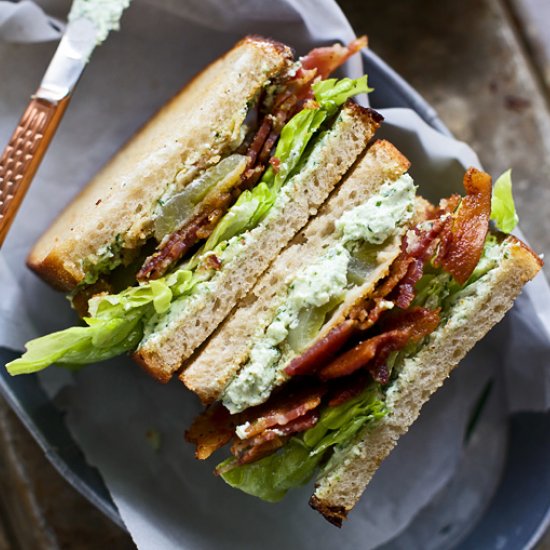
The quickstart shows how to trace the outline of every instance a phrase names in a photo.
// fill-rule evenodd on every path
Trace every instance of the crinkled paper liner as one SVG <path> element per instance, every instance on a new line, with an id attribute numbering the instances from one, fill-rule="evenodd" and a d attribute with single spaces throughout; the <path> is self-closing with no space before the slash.
<path id="1" fill-rule="evenodd" d="M 98 467 L 131 535 L 140 549 L 198 548 L 239 549 L 244 547 L 281 548 L 372 548 L 385 544 L 387 548 L 444 548 L 462 536 L 477 517 L 495 488 L 505 453 L 507 413 L 519 410 L 543 410 L 548 407 L 550 376 L 545 368 L 550 349 L 550 295 L 545 279 L 540 275 L 526 290 L 511 313 L 472 353 L 424 408 L 420 418 L 381 467 L 342 531 L 333 528 L 306 505 L 312 486 L 292 491 L 280 505 L 267 504 L 232 489 L 210 474 L 217 461 L 196 462 L 191 446 L 184 442 L 183 433 L 201 406 L 176 380 L 165 387 L 153 381 L 125 358 L 85 368 L 75 376 L 54 367 L 39 375 L 46 390 L 67 413 L 68 426 L 92 465 Z M 303 54 L 313 45 L 354 38 L 349 24 L 335 2 L 312 0 L 230 0 L 135 0 L 122 21 L 122 29 L 96 51 L 0 255 L 0 345 L 19 350 L 28 338 L 68 326 L 76 321 L 64 298 L 50 289 L 24 268 L 25 255 L 34 241 L 68 201 L 128 137 L 191 76 L 248 32 L 282 39 Z M 0 73 L 11 77 L 3 80 L 0 102 L 0 142 L 7 142 L 29 95 L 35 89 L 56 46 L 51 40 L 59 34 L 52 26 L 65 18 L 68 2 L 47 0 L 41 3 L 53 17 L 48 18 L 33 2 L 0 2 Z M 423 194 L 433 199 L 459 190 L 464 166 L 479 164 L 476 155 L 464 144 L 443 136 L 425 125 L 414 112 L 404 109 L 385 110 L 386 122 L 381 134 L 391 139 L 413 162 L 412 172 Z M 488 390 L 488 398 L 473 433 L 465 433 L 480 396 Z M 346 66 L 352 77 L 362 73 L 358 57 Z M 148 443 L 147 432 L 160 435 L 160 449 Z"/>

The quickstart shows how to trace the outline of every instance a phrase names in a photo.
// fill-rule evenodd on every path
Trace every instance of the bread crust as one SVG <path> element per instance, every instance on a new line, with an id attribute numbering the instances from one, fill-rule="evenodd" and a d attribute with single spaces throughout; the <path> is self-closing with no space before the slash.
<path id="1" fill-rule="evenodd" d="M 160 109 L 100 171 L 83 190 L 65 209 L 32 249 L 27 260 L 28 266 L 53 287 L 69 292 L 86 278 L 85 265 L 97 262 L 101 249 L 105 250 L 118 240 L 123 249 L 131 251 L 141 246 L 152 232 L 152 213 L 158 200 L 173 181 L 177 173 L 184 170 L 178 179 L 178 186 L 183 187 L 205 168 L 233 150 L 248 109 L 247 104 L 258 95 L 265 84 L 290 66 L 293 54 L 288 47 L 273 40 L 251 35 L 238 42 L 234 48 L 212 63 L 188 83 L 179 93 Z"/>
<path id="2" fill-rule="evenodd" d="M 379 125 L 380 115 L 372 110 L 363 108 L 350 101 L 345 106 L 326 137 L 316 144 L 305 167 L 287 184 L 292 198 L 276 215 L 266 219 L 266 223 L 251 231 L 251 241 L 246 250 L 246 261 L 236 260 L 221 271 L 215 288 L 210 295 L 189 305 L 180 318 L 170 324 L 168 328 L 143 341 L 136 352 L 135 358 L 152 376 L 165 381 L 170 378 L 217 327 L 230 312 L 237 302 L 247 294 L 263 271 L 318 209 L 364 149 Z"/>
<path id="3" fill-rule="evenodd" d="M 280 302 L 279 296 L 284 290 L 288 273 L 294 273 L 310 259 L 318 257 L 322 252 L 322 248 L 334 240 L 334 222 L 346 211 L 364 202 L 375 193 L 385 181 L 398 179 L 409 167 L 409 161 L 388 141 L 376 141 L 356 163 L 337 190 L 323 206 L 319 213 L 281 254 L 263 275 L 247 298 L 240 303 L 236 309 L 182 373 L 181 379 L 187 387 L 196 393 L 204 404 L 208 404 L 220 399 L 225 388 L 247 359 L 251 344 L 251 339 L 258 328 L 266 325 L 271 319 Z M 371 287 L 386 274 L 394 258 L 399 254 L 400 248 L 399 243 L 389 247 L 386 261 L 366 284 Z M 368 288 L 361 288 L 362 294 L 368 293 Z"/>
<path id="4" fill-rule="evenodd" d="M 437 329 L 417 355 L 406 360 L 393 388 L 388 391 L 386 403 L 391 413 L 379 421 L 374 427 L 365 429 L 353 443 L 345 450 L 338 465 L 318 478 L 315 491 L 309 504 L 332 523 L 339 527 L 357 502 L 381 463 L 396 445 L 398 440 L 409 428 L 419 415 L 422 406 L 445 380 L 466 354 L 491 328 L 501 320 L 523 288 L 541 269 L 541 260 L 533 251 L 510 235 L 506 240 L 510 245 L 509 254 L 498 267 L 493 270 L 490 285 L 485 291 L 474 297 L 470 315 L 463 318 L 459 316 L 456 307 L 445 325 Z"/>

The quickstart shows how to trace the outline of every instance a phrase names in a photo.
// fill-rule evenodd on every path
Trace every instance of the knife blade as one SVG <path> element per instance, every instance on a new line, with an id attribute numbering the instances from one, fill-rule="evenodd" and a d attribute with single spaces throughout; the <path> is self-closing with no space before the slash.
<path id="1" fill-rule="evenodd" d="M 69 22 L 53 57 L 35 94 L 31 96 L 30 102 L 0 159 L 0 247 L 2 246 L 11 225 L 42 159 L 53 137 L 70 100 L 73 91 L 86 66 L 95 47 L 103 42 L 111 30 L 118 30 L 120 19 L 124 10 L 130 4 L 130 0 L 74 0 L 69 16 Z"/>

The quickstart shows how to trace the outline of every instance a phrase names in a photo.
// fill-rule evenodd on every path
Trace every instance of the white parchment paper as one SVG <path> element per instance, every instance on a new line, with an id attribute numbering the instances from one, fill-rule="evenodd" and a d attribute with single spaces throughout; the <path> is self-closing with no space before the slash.
<path id="1" fill-rule="evenodd" d="M 279 505 L 269 505 L 231 489 L 210 474 L 216 462 L 198 463 L 182 434 L 200 408 L 197 400 L 176 381 L 166 386 L 155 383 L 125 358 L 86 368 L 75 376 L 53 368 L 40 375 L 43 386 L 67 413 L 67 424 L 92 465 L 98 467 L 137 546 L 148 549 L 195 548 L 372 548 L 385 543 L 394 548 L 442 548 L 461 536 L 484 506 L 498 480 L 506 445 L 505 415 L 514 410 L 544 410 L 550 403 L 550 379 L 547 362 L 550 350 L 550 292 L 541 275 L 529 287 L 507 318 L 479 345 L 423 410 L 421 417 L 382 466 L 343 530 L 334 529 L 306 505 L 312 487 L 294 491 Z M 24 268 L 24 259 L 33 242 L 91 176 L 149 116 L 196 72 L 248 32 L 268 35 L 293 45 L 300 55 L 315 45 L 354 38 L 349 24 L 333 0 L 136 0 L 122 20 L 122 29 L 96 51 L 0 255 L 0 345 L 19 350 L 28 338 L 68 326 L 76 321 L 64 297 L 54 292 Z M 68 2 L 57 0 L 40 1 L 48 16 L 31 2 L 0 2 L 0 74 L 10 76 L 0 82 L 0 142 L 7 142 L 31 92 L 35 89 L 55 48 L 56 28 L 69 10 Z M 426 197 L 437 198 L 459 190 L 464 167 L 479 164 L 476 155 L 465 145 L 442 136 L 424 124 L 411 110 L 389 109 L 382 135 L 391 139 L 413 162 L 412 173 Z M 474 432 L 468 433 L 471 414 L 486 389 L 488 398 Z M 358 57 L 345 67 L 352 77 L 362 73 Z M 148 443 L 147 432 L 160 434 L 161 445 L 157 451 Z"/>

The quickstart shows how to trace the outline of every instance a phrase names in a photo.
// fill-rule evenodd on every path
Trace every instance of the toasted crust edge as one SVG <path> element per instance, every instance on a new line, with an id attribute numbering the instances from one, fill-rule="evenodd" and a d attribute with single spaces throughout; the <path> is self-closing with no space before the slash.
<path id="1" fill-rule="evenodd" d="M 309 503 L 310 507 L 321 513 L 326 520 L 333 525 L 341 529 L 344 520 L 347 519 L 347 515 L 349 511 L 346 507 L 339 505 L 333 505 L 327 504 L 321 499 L 319 499 L 315 494 L 310 497 Z"/>

